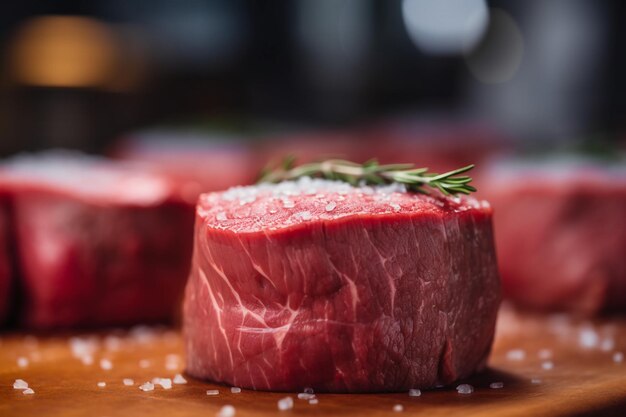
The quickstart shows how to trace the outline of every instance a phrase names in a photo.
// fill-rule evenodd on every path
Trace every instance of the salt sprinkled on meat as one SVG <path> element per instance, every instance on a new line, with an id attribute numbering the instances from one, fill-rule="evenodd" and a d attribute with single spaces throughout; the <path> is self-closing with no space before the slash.
<path id="1" fill-rule="evenodd" d="M 336 201 L 335 203 L 334 201 L 329 203 L 325 206 L 325 211 L 330 212 L 335 209 L 336 205 Z"/>
<path id="2" fill-rule="evenodd" d="M 238 394 L 242 392 L 241 388 L 237 387 L 231 387 L 231 393 L 236 394 Z"/>
<path id="3" fill-rule="evenodd" d="M 35 394 L 35 392 L 32 388 L 28 388 L 22 391 L 24 395 L 30 395 Z"/>
<path id="4" fill-rule="evenodd" d="M 473 393 L 474 389 L 472 385 L 466 384 L 459 384 L 456 389 L 459 394 L 469 394 Z"/>
<path id="5" fill-rule="evenodd" d="M 524 360 L 526 356 L 526 352 L 524 350 L 520 349 L 515 349 L 507 352 L 506 355 L 507 360 L 512 361 L 520 361 Z"/>
<path id="6" fill-rule="evenodd" d="M 291 208 L 295 207 L 295 203 L 291 200 L 283 199 L 285 200 L 282 200 L 284 209 L 285 208 Z"/>
<path id="7" fill-rule="evenodd" d="M 624 354 L 621 352 L 615 352 L 613 355 L 613 361 L 616 363 L 622 363 L 624 360 Z"/>
<path id="8" fill-rule="evenodd" d="M 311 220 L 313 218 L 312 214 L 308 211 L 302 211 L 304 212 L 299 212 L 295 214 L 296 216 L 305 221 Z"/>
<path id="9" fill-rule="evenodd" d="M 126 386 L 133 386 L 134 384 L 134 380 L 129 378 L 124 378 L 123 380 L 123 384 Z"/>
<path id="10" fill-rule="evenodd" d="M 98 381 L 97 385 L 99 388 L 103 388 L 106 387 L 106 382 L 101 382 L 103 381 L 99 382 Z"/>
<path id="11" fill-rule="evenodd" d="M 395 203 L 390 203 L 390 205 L 393 209 L 395 212 L 399 212 L 401 210 L 401 206 Z"/>
<path id="12" fill-rule="evenodd" d="M 100 362 L 100 367 L 104 370 L 110 370 L 114 367 L 113 366 L 112 362 L 108 359 L 101 359 Z"/>
<path id="13" fill-rule="evenodd" d="M 28 383 L 25 381 L 21 379 L 16 379 L 13 385 L 13 388 L 16 389 L 20 390 L 29 388 L 28 387 Z"/>
<path id="14" fill-rule="evenodd" d="M 538 357 L 543 360 L 552 358 L 553 354 L 551 350 L 549 349 L 541 349 L 538 353 Z"/>
<path id="15" fill-rule="evenodd" d="M 236 412 L 236 410 L 234 406 L 230 405 L 224 405 L 219 411 L 216 415 L 218 417 L 231 417 L 235 416 Z"/>
<path id="16" fill-rule="evenodd" d="M 488 386 L 492 389 L 500 389 L 504 387 L 504 383 L 502 382 L 493 382 Z"/>
<path id="17" fill-rule="evenodd" d="M 219 390 L 207 390 L 206 393 L 206 395 L 210 396 L 214 396 L 219 394 Z"/>
<path id="18" fill-rule="evenodd" d="M 222 212 L 218 212 L 220 213 L 217 213 L 216 218 L 218 221 L 226 221 L 227 219 L 226 213 Z"/>
<path id="19" fill-rule="evenodd" d="M 169 378 L 160 378 L 158 384 L 161 385 L 162 388 L 167 390 L 172 388 L 172 380 Z"/>
<path id="20" fill-rule="evenodd" d="M 309 402 L 310 405 L 315 405 L 319 403 L 319 400 L 316 398 L 312 398 L 314 399 L 310 399 Z"/>
<path id="21" fill-rule="evenodd" d="M 29 366 L 29 362 L 28 358 L 24 357 L 20 357 L 17 359 L 17 363 L 18 367 L 23 368 L 25 368 Z"/>
<path id="22" fill-rule="evenodd" d="M 277 406 L 280 411 L 284 411 L 292 409 L 294 405 L 294 402 L 292 397 L 284 397 L 277 402 Z"/>
<path id="23" fill-rule="evenodd" d="M 315 394 L 303 393 L 298 393 L 297 398 L 303 400 L 309 400 L 313 398 L 315 398 Z"/>
<path id="24" fill-rule="evenodd" d="M 187 380 L 180 374 L 176 374 L 173 380 L 173 383 L 176 384 L 186 384 L 187 382 Z"/>
<path id="25" fill-rule="evenodd" d="M 417 389 L 411 389 L 408 391 L 408 395 L 412 397 L 417 397 L 421 396 L 421 390 Z"/>
<path id="26" fill-rule="evenodd" d="M 138 388 L 145 392 L 152 391 L 154 390 L 154 384 L 150 382 L 146 382 Z"/>
<path id="27" fill-rule="evenodd" d="M 552 370 L 554 367 L 554 363 L 551 361 L 544 361 L 541 365 L 541 367 L 545 370 Z"/>

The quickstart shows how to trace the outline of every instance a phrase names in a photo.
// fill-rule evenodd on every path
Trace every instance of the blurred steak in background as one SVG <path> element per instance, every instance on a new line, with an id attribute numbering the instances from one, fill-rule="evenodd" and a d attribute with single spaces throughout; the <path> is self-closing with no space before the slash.
<path id="1" fill-rule="evenodd" d="M 136 170 L 125 165 L 75 154 L 51 154 L 16 157 L 0 166 L 0 191 L 9 195 L 13 216 L 10 220 L 16 231 L 16 242 L 11 243 L 16 249 L 24 301 L 19 320 L 32 328 L 47 328 L 128 324 L 170 320 L 175 316 L 186 280 L 191 256 L 194 207 L 180 197 L 175 184 L 159 174 Z"/>

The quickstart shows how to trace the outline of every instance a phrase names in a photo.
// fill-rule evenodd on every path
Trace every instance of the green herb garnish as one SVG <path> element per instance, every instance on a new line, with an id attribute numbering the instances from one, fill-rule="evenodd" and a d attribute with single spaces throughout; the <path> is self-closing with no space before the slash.
<path id="1" fill-rule="evenodd" d="M 302 177 L 313 177 L 344 181 L 354 185 L 365 184 L 374 185 L 396 183 L 405 184 L 408 190 L 421 193 L 429 194 L 425 187 L 436 189 L 445 195 L 468 194 L 477 190 L 470 184 L 472 177 L 461 175 L 474 168 L 474 164 L 441 174 L 428 172 L 428 168 L 415 168 L 415 164 L 379 164 L 377 160 L 373 159 L 363 164 L 337 159 L 333 159 L 299 165 L 295 165 L 295 158 L 289 156 L 278 166 L 273 168 L 265 169 L 261 174 L 258 182 L 265 182 L 276 183 L 287 180 L 293 180 Z"/>

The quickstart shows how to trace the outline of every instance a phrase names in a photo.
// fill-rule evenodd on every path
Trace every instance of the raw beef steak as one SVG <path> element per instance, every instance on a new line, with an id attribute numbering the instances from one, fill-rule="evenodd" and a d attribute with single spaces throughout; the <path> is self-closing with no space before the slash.
<path id="1" fill-rule="evenodd" d="M 222 193 L 203 194 L 197 207 L 194 257 L 184 302 L 184 330 L 187 354 L 187 371 L 193 376 L 243 387 L 262 390 L 295 390 L 311 387 L 318 391 L 337 392 L 395 391 L 450 383 L 483 368 L 490 350 L 500 295 L 489 205 L 472 199 L 437 198 L 403 191 L 403 186 L 353 187 L 345 183 L 304 178 L 295 182 L 234 188 Z"/>
<path id="2" fill-rule="evenodd" d="M 626 170 L 579 162 L 559 163 L 555 164 L 501 164 L 485 174 L 484 195 L 491 201 L 494 208 L 495 233 L 499 263 L 505 295 L 523 306 L 535 309 L 572 311 L 587 315 L 609 310 L 626 310 Z"/>
<path id="3" fill-rule="evenodd" d="M 21 316 L 28 326 L 38 328 L 127 324 L 170 319 L 181 300 L 191 257 L 193 221 L 193 207 L 179 199 L 171 183 L 159 175 L 135 171 L 122 165 L 82 156 L 52 155 L 37 157 L 19 157 L 0 167 L 0 188 L 10 195 L 17 242 L 18 261 L 25 301 L 24 311 Z"/>

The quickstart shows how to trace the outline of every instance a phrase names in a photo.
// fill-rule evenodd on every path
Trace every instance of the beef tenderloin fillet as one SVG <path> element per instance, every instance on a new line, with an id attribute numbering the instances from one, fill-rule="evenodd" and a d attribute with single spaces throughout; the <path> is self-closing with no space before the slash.
<path id="1" fill-rule="evenodd" d="M 323 392 L 361 392 L 394 391 L 448 384 L 483 368 L 491 347 L 500 295 L 489 206 L 471 199 L 436 198 L 402 191 L 396 186 L 373 188 L 305 178 L 296 182 L 235 188 L 225 192 L 202 195 L 197 208 L 194 254 L 184 302 L 184 333 L 187 355 L 187 372 L 196 377 L 259 390 L 297 390 L 308 386 Z"/>
<path id="2" fill-rule="evenodd" d="M 25 305 L 20 319 L 30 328 L 45 328 L 133 324 L 138 322 L 167 320 L 172 318 L 182 298 L 191 258 L 193 227 L 193 208 L 179 199 L 167 179 L 155 174 L 128 169 L 122 165 L 76 155 L 19 158 L 0 168 L 0 185 L 10 196 L 17 242 L 17 252 Z"/>
<path id="3" fill-rule="evenodd" d="M 583 161 L 556 161 L 541 163 L 526 163 L 510 161 L 492 167 L 485 175 L 485 196 L 493 203 L 496 245 L 505 296 L 524 308 L 553 311 L 567 311 L 588 315 L 609 311 L 626 311 L 626 172 L 623 167 L 609 167 Z"/>

